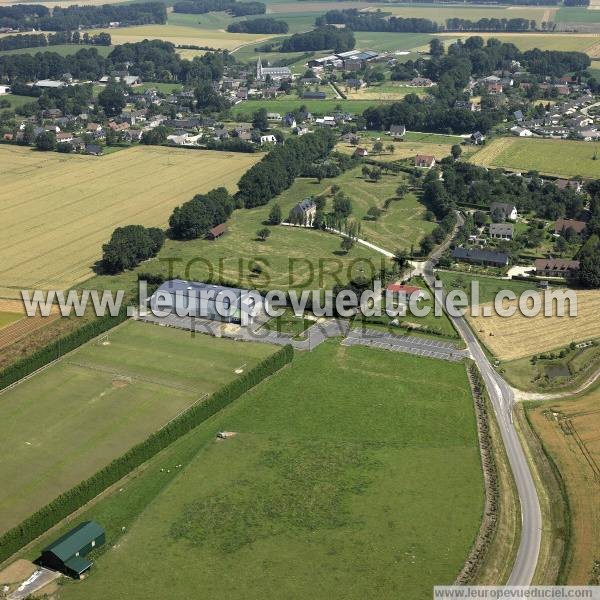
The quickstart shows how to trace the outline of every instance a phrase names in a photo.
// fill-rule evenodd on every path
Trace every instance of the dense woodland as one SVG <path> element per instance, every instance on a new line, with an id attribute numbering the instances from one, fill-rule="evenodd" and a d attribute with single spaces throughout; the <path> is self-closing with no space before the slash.
<path id="1" fill-rule="evenodd" d="M 106 27 L 112 22 L 118 22 L 122 25 L 139 25 L 152 23 L 161 24 L 166 23 L 167 14 L 165 4 L 161 2 L 141 2 L 129 4 L 107 4 L 100 6 L 82 6 L 74 5 L 63 8 L 58 6 L 54 7 L 51 13 L 46 7 L 32 5 L 18 5 L 14 7 L 0 7 L 0 26 L 13 28 L 26 31 L 34 28 L 43 31 L 75 31 L 81 28 Z"/>
<path id="2" fill-rule="evenodd" d="M 273 34 L 284 34 L 289 32 L 289 25 L 284 21 L 279 21 L 272 18 L 257 18 L 228 24 L 227 31 L 233 33 L 250 33 Z"/>
<path id="3" fill-rule="evenodd" d="M 204 14 L 210 12 L 218 12 L 225 11 L 234 16 L 239 16 L 259 14 L 263 14 L 267 11 L 265 4 L 261 2 L 238 2 L 235 0 L 184 0 L 173 4 L 173 12 L 193 14 Z"/>
<path id="4" fill-rule="evenodd" d="M 280 49 L 281 52 L 313 51 L 331 49 L 335 52 L 343 52 L 353 49 L 355 45 L 355 39 L 352 31 L 346 28 L 340 29 L 330 26 L 323 26 L 304 33 L 297 33 L 284 40 Z"/>

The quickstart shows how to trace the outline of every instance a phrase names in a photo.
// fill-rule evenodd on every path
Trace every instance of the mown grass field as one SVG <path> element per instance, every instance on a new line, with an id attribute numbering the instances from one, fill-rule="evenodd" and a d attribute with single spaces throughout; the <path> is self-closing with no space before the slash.
<path id="1" fill-rule="evenodd" d="M 590 10 L 586 7 L 568 7 L 562 6 L 556 13 L 554 20 L 558 22 L 577 23 L 575 22 L 594 23 L 600 22 L 600 11 L 596 10 Z"/>
<path id="2" fill-rule="evenodd" d="M 532 170 L 537 171 L 543 174 L 570 177 L 579 175 L 583 177 L 596 178 L 600 177 L 600 160 L 594 160 L 595 153 L 600 151 L 600 144 L 589 142 L 583 142 L 568 140 L 530 139 L 511 137 L 494 139 L 469 158 L 470 162 L 481 166 L 492 167 L 499 167 L 526 172 Z"/>
<path id="3" fill-rule="evenodd" d="M 4 311 L 0 311 L 0 329 L 3 329 L 9 325 L 18 321 L 23 318 L 23 314 L 15 312 Z"/>
<path id="4" fill-rule="evenodd" d="M 177 600 L 199 595 L 251 598 L 297 598 L 301 597 L 362 599 L 367 597 L 429 599 L 433 583 L 451 583 L 462 565 L 478 530 L 483 504 L 482 479 L 472 402 L 464 366 L 360 347 L 346 348 L 331 340 L 310 353 L 298 354 L 289 367 L 262 383 L 218 415 L 195 429 L 192 436 L 167 450 L 168 459 L 153 461 L 144 472 L 124 485 L 124 491 L 102 500 L 86 512 L 108 529 L 107 545 L 84 582 L 69 582 L 60 589 L 63 600 L 121 597 L 131 598 L 166 597 Z M 214 438 L 219 429 L 238 433 L 224 442 Z M 166 474 L 160 468 L 184 463 L 179 475 Z"/>
<path id="5" fill-rule="evenodd" d="M 108 241 L 113 230 L 119 225 L 136 224 L 165 226 L 173 208 L 197 194 L 222 185 L 234 192 L 240 176 L 253 164 L 261 158 L 261 154 L 239 154 L 139 146 L 101 157 L 38 152 L 28 148 L 0 145 L 4 201 L 3 210 L 3 227 L 0 233 L 0 281 L 3 288 L 20 288 L 64 289 L 91 276 L 94 262 L 100 258 L 102 244 Z"/>
<path id="6" fill-rule="evenodd" d="M 368 100 L 375 101 L 379 100 L 390 101 L 400 100 L 409 94 L 415 94 L 419 96 L 423 96 L 427 93 L 425 88 L 399 85 L 392 82 L 388 82 L 383 84 L 370 86 L 364 88 L 358 89 L 347 88 L 342 84 L 340 89 L 345 93 L 349 100 Z"/>
<path id="7" fill-rule="evenodd" d="M 3 456 L 0 473 L 3 483 L 0 492 L 0 531 L 13 526 L 58 495 L 92 474 L 200 399 L 238 376 L 234 371 L 243 364 L 249 368 L 274 351 L 269 344 L 244 344 L 242 352 L 237 342 L 200 335 L 193 338 L 184 331 L 129 321 L 99 340 L 95 340 L 63 358 L 58 363 L 0 395 L 0 450 Z"/>
<path id="8" fill-rule="evenodd" d="M 441 142 L 433 136 L 422 140 L 416 139 L 412 140 L 408 138 L 404 141 L 396 141 L 389 137 L 381 134 L 370 138 L 361 138 L 360 146 L 365 147 L 370 153 L 371 158 L 384 160 L 388 161 L 405 158 L 411 158 L 419 154 L 434 155 L 438 161 L 450 155 L 450 151 L 453 144 L 460 143 L 460 140 L 455 140 L 451 143 L 447 142 Z M 356 147 L 345 143 L 338 143 L 338 149 L 342 152 L 351 154 L 355 151 Z M 379 155 L 373 153 L 373 145 L 378 137 L 384 145 L 384 151 Z M 386 147 L 393 144 L 395 152 L 391 153 Z"/>
<path id="9" fill-rule="evenodd" d="M 591 583 L 593 564 L 600 554 L 600 495 L 598 489 L 600 478 L 600 440 L 598 433 L 600 426 L 600 393 L 596 389 L 581 398 L 532 404 L 527 404 L 527 411 L 530 422 L 541 439 L 545 452 L 549 454 L 560 473 L 568 499 L 570 522 L 570 545 L 564 572 L 564 583 L 570 585 L 586 585 Z"/>

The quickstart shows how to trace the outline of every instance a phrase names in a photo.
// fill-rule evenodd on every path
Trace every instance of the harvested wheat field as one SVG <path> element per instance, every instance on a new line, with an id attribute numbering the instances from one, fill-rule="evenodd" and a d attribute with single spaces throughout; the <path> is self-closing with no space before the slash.
<path id="1" fill-rule="evenodd" d="M 596 390 L 581 398 L 549 402 L 529 407 L 528 413 L 531 423 L 543 442 L 545 450 L 550 454 L 560 473 L 569 501 L 571 549 L 564 569 L 565 584 L 576 585 L 585 585 L 589 583 L 592 575 L 593 563 L 600 555 L 600 435 L 600 393 Z"/>
<path id="2" fill-rule="evenodd" d="M 27 148 L 0 146 L 0 173 L 3 185 L 0 199 L 3 211 L 3 226 L 0 232 L 0 294 L 15 298 L 20 288 L 43 289 L 64 289 L 91 277 L 93 264 L 101 257 L 101 248 L 116 227 L 131 224 L 151 226 L 165 226 L 174 207 L 200 193 L 223 185 L 233 192 L 240 177 L 262 155 L 140 146 L 99 157 L 38 152 Z"/>
<path id="3" fill-rule="evenodd" d="M 567 345 L 574 341 L 578 342 L 600 337 L 600 320 L 598 316 L 600 309 L 600 291 L 576 291 L 577 301 L 577 317 L 571 317 L 567 315 L 563 317 L 554 316 L 546 317 L 542 313 L 534 317 L 525 317 L 518 311 L 511 317 L 501 317 L 496 314 L 489 317 L 481 316 L 468 318 L 474 331 L 491 351 L 501 360 L 511 360 L 521 358 Z M 492 304 L 482 304 L 482 311 Z M 505 307 L 515 303 L 505 302 Z"/>
<path id="4" fill-rule="evenodd" d="M 54 306 L 49 317 L 44 317 L 37 315 L 34 317 L 26 317 L 22 301 L 9 299 L 0 299 L 0 350 L 5 348 L 54 321 L 59 316 L 58 309 Z"/>

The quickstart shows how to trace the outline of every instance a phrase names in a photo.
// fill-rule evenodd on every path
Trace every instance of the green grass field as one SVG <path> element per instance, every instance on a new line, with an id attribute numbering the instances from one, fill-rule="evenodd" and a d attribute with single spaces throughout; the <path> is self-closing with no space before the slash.
<path id="1" fill-rule="evenodd" d="M 3 457 L 0 467 L 0 477 L 3 482 L 0 492 L 0 532 L 13 526 L 64 491 L 92 474 L 204 396 L 237 377 L 233 370 L 243 364 L 250 368 L 273 351 L 273 347 L 266 344 L 245 344 L 243 350 L 233 341 L 200 335 L 194 338 L 184 331 L 130 321 L 109 333 L 105 341 L 93 341 L 65 357 L 58 363 L 0 395 L 0 451 Z"/>
<path id="2" fill-rule="evenodd" d="M 298 98 L 297 96 L 288 96 L 284 95 L 274 99 L 260 100 L 250 100 L 239 104 L 231 108 L 232 114 L 237 116 L 250 117 L 256 111 L 261 108 L 265 108 L 269 112 L 279 112 L 282 116 L 287 112 L 299 107 L 304 106 L 312 113 L 317 116 L 328 115 L 338 109 L 354 114 L 360 114 L 369 107 L 378 104 L 382 104 L 381 100 L 351 100 L 335 99 L 315 100 Z"/>
<path id="3" fill-rule="evenodd" d="M 18 107 L 30 103 L 36 103 L 36 98 L 28 96 L 23 96 L 11 94 L 4 94 L 0 96 L 0 101 L 7 100 L 10 104 L 9 109 L 13 110 Z M 1 111 L 6 109 L 0 109 Z"/>
<path id="4" fill-rule="evenodd" d="M 600 11 L 596 10 L 590 10 L 586 7 L 566 7 L 562 6 L 556 13 L 554 21 L 559 22 L 575 23 L 578 22 L 591 23 L 600 22 Z"/>
<path id="5" fill-rule="evenodd" d="M 513 138 L 497 138 L 487 144 L 479 151 L 469 158 L 470 162 L 481 166 L 492 167 L 501 167 L 526 172 L 532 170 L 537 171 L 543 174 L 567 177 L 579 176 L 594 178 L 600 177 L 600 161 L 593 159 L 600 150 L 600 144 L 567 140 Z"/>
<path id="6" fill-rule="evenodd" d="M 62 45 L 55 45 L 43 47 L 26 48 L 11 50 L 0 51 L 0 56 L 8 54 L 29 54 L 33 55 L 39 52 L 52 52 L 64 56 L 71 55 L 82 49 L 86 49 L 95 48 L 98 52 L 98 54 L 105 57 L 112 51 L 113 47 L 111 46 L 82 45 L 68 44 Z"/>
<path id="7" fill-rule="evenodd" d="M 464 366 L 365 348 L 346 348 L 331 340 L 310 353 L 298 354 L 289 367 L 263 383 L 187 436 L 123 486 L 123 491 L 107 497 L 78 518 L 92 517 L 107 527 L 107 545 L 85 582 L 67 582 L 60 588 L 63 600 L 115 597 L 188 599 L 191 595 L 273 599 L 305 597 L 359 599 L 372 597 L 430 599 L 432 584 L 451 583 L 462 566 L 479 526 L 483 501 L 482 477 L 471 397 Z M 239 434 L 225 441 L 214 440 L 219 429 Z M 176 464 L 184 464 L 179 476 L 159 470 Z"/>
<path id="8" fill-rule="evenodd" d="M 6 311 L 0 311 L 0 329 L 1 329 L 23 318 L 23 314 Z"/>

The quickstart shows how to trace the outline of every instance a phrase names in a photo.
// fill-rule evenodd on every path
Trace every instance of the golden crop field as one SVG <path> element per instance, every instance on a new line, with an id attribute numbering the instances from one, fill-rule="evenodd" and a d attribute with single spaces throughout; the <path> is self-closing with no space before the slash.
<path id="1" fill-rule="evenodd" d="M 481 314 L 484 308 L 491 304 L 483 304 L 479 317 L 467 316 L 474 331 L 492 352 L 501 360 L 513 360 L 533 355 L 541 352 L 563 347 L 571 343 L 589 340 L 600 337 L 600 320 L 597 316 L 600 310 L 600 292 L 591 290 L 581 291 L 577 289 L 577 317 L 558 317 L 554 312 L 553 316 L 545 317 L 542 312 L 534 317 L 526 317 L 518 311 L 511 317 L 501 317 L 496 314 L 486 317 Z M 506 307 L 512 304 L 506 301 Z"/>
<path id="2" fill-rule="evenodd" d="M 261 154 L 250 154 L 140 146 L 99 157 L 38 152 L 24 147 L 0 146 L 0 167 L 2 215 L 2 227 L 0 231 L 0 295 L 14 296 L 20 288 L 64 289 L 91 276 L 93 263 L 101 256 L 101 248 L 116 227 L 129 224 L 165 226 L 174 207 L 198 194 L 220 186 L 235 191 L 238 180 L 247 169 L 261 158 Z"/>
<path id="3" fill-rule="evenodd" d="M 550 454 L 560 473 L 569 501 L 570 527 L 570 552 L 564 571 L 564 583 L 570 585 L 585 585 L 590 582 L 594 561 L 600 554 L 600 496 L 598 492 L 600 483 L 600 437 L 597 433 L 600 429 L 600 393 L 596 390 L 580 398 L 542 403 L 528 408 L 530 422 L 542 440 L 545 450 Z"/>
<path id="4" fill-rule="evenodd" d="M 234 50 L 244 45 L 268 39 L 274 36 L 262 34 L 229 33 L 223 30 L 201 29 L 197 27 L 165 24 L 165 25 L 152 24 L 147 25 L 110 29 L 106 28 L 90 30 L 89 34 L 96 34 L 100 32 L 110 33 L 113 45 L 139 42 L 145 39 L 159 39 L 171 42 L 176 45 L 192 45 L 223 49 Z"/>

